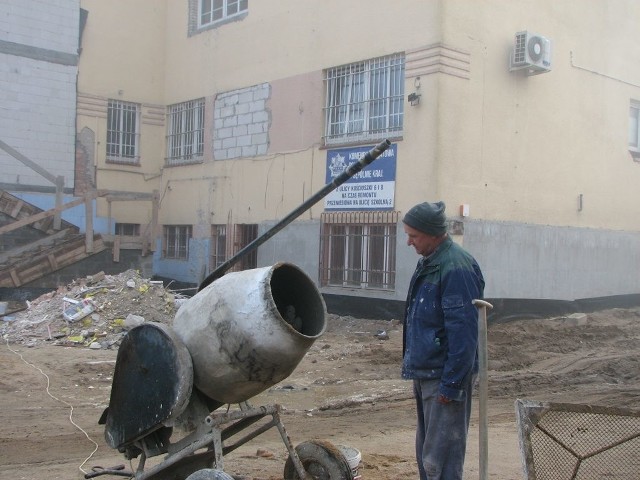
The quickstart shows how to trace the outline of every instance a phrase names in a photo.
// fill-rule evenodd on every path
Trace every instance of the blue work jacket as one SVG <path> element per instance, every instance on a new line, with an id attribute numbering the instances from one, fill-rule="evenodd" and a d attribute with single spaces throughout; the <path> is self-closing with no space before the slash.
<path id="1" fill-rule="evenodd" d="M 471 300 L 483 298 L 484 280 L 476 260 L 460 246 L 447 237 L 430 256 L 421 258 L 412 277 L 407 296 L 403 335 L 403 353 L 402 376 L 407 379 L 440 379 L 440 393 L 453 400 L 461 400 L 464 392 L 461 386 L 465 377 L 478 371 L 477 355 L 478 333 L 478 311 Z"/>

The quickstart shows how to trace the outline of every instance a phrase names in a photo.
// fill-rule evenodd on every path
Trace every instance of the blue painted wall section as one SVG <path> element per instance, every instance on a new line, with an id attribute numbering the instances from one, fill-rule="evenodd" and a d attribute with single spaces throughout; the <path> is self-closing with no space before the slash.
<path id="1" fill-rule="evenodd" d="M 12 195 L 45 211 L 55 208 L 55 196 L 47 194 L 39 194 L 20 192 L 10 192 Z M 62 211 L 62 219 L 78 227 L 81 233 L 86 233 L 86 214 L 84 205 L 79 205 Z M 98 217 L 95 215 L 96 209 L 96 200 L 93 200 L 93 229 L 96 234 L 114 234 L 115 230 L 115 222 L 112 222 L 111 231 L 109 233 L 109 225 L 108 218 L 104 217 Z M 80 197 L 65 196 L 62 203 L 68 203 L 73 201 Z"/>
<path id="2" fill-rule="evenodd" d="M 154 274 L 161 277 L 175 279 L 176 281 L 195 284 L 199 284 L 206 276 L 209 272 L 204 270 L 208 264 L 208 258 L 210 242 L 208 238 L 192 238 L 189 243 L 189 258 L 185 260 L 162 258 L 162 240 L 158 239 L 156 245 L 156 250 L 153 256 L 153 270 Z"/>

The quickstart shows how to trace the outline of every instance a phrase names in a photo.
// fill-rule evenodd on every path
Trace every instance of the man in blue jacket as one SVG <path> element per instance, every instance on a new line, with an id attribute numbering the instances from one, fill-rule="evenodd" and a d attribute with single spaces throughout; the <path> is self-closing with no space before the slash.
<path id="1" fill-rule="evenodd" d="M 407 297 L 404 324 L 402 377 L 413 380 L 417 409 L 416 456 L 421 480 L 462 480 L 473 387 L 477 375 L 478 311 L 471 301 L 483 298 L 484 280 L 481 271 L 475 259 L 459 245 L 453 242 L 446 232 L 445 204 L 424 202 L 411 208 L 403 218 L 404 230 L 408 237 L 407 242 L 421 256 L 411 280 Z"/>

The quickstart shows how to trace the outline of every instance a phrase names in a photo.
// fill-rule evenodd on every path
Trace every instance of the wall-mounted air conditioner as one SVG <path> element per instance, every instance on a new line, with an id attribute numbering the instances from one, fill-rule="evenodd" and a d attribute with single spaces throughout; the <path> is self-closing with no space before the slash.
<path id="1" fill-rule="evenodd" d="M 515 39 L 510 61 L 510 71 L 525 70 L 527 75 L 533 75 L 547 72 L 551 70 L 551 41 L 543 36 L 527 31 L 523 31 L 515 33 Z"/>

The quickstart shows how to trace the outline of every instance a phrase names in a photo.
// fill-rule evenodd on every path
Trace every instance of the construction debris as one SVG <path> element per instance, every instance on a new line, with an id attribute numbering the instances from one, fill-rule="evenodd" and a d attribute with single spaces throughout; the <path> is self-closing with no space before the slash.
<path id="1" fill-rule="evenodd" d="M 27 346 L 35 346 L 45 342 L 56 345 L 69 346 L 78 346 L 95 349 L 101 348 L 117 348 L 122 338 L 129 329 L 146 321 L 151 321 L 170 325 L 180 304 L 189 298 L 165 287 L 162 282 L 144 278 L 135 270 L 128 270 L 118 275 L 106 275 L 102 272 L 75 280 L 69 285 L 59 287 L 56 291 L 49 292 L 28 303 L 26 309 L 11 314 L 11 318 L 0 323 L 0 333 L 6 341 Z"/>

